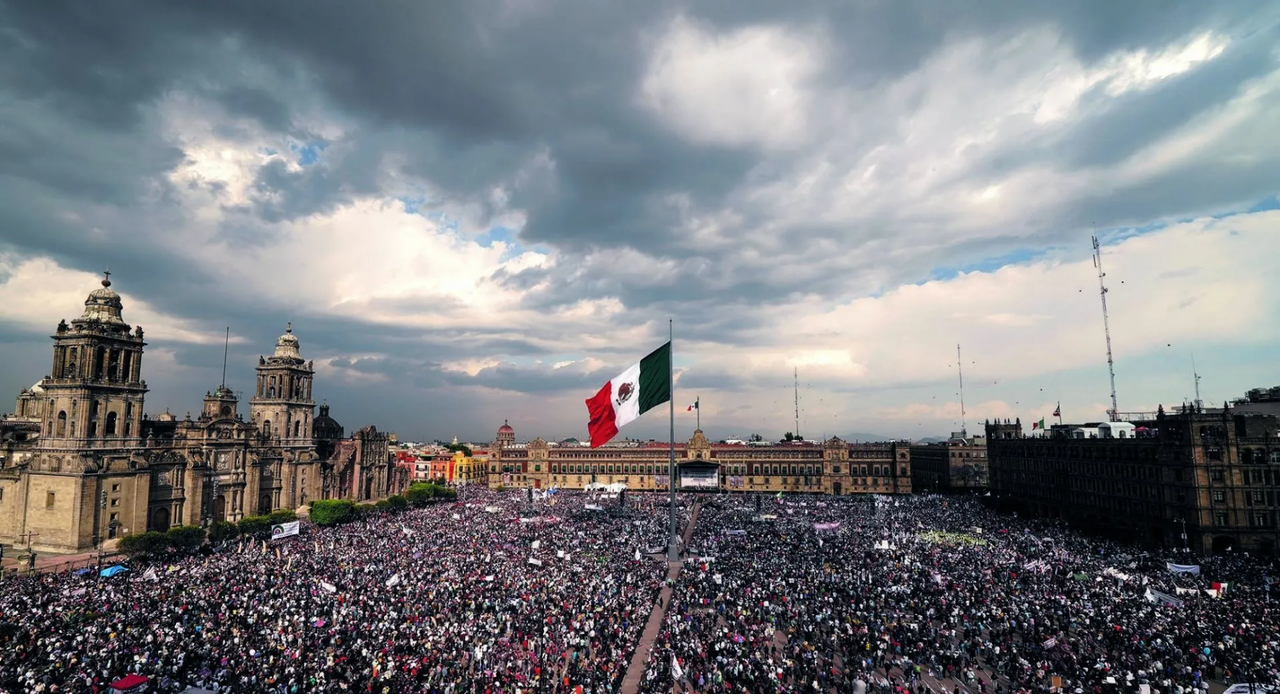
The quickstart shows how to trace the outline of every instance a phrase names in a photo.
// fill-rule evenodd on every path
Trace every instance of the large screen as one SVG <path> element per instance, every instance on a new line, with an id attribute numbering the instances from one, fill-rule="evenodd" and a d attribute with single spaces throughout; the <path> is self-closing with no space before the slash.
<path id="1" fill-rule="evenodd" d="M 686 469 L 680 471 L 680 484 L 682 488 L 707 488 L 714 489 L 718 487 L 718 476 L 717 471 L 713 468 L 708 469 Z"/>

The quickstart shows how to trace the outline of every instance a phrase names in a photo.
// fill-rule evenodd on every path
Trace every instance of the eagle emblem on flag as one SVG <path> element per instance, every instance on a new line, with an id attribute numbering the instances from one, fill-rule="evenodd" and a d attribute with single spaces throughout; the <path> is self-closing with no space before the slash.
<path id="1" fill-rule="evenodd" d="M 631 383 L 624 383 L 619 386 L 618 393 L 615 399 L 616 404 L 620 406 L 631 398 L 635 391 L 635 385 Z"/>

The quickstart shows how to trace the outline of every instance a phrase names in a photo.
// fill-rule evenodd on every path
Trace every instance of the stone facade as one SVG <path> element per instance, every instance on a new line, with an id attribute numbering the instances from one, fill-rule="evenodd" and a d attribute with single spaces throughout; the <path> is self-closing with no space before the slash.
<path id="1" fill-rule="evenodd" d="M 359 500 L 398 491 L 400 476 L 393 473 L 385 435 L 358 437 L 361 454 L 349 462 L 319 456 L 312 430 L 312 365 L 301 358 L 298 341 L 290 326 L 277 342 L 273 356 L 259 358 L 257 384 L 247 420 L 239 409 L 239 399 L 226 385 L 206 394 L 200 415 L 179 419 L 167 413 L 153 419 L 144 416 L 145 380 L 141 379 L 144 332 L 123 322 L 122 303 L 108 278 L 88 296 L 82 317 L 56 327 L 51 374 L 18 395 L 16 413 L 0 421 L 0 542 L 47 552 L 79 552 L 127 534 L 223 520 L 233 521 L 281 508 L 297 508 L 314 499 L 337 495 L 338 487 L 325 482 L 347 477 L 380 481 L 351 489 L 351 497 Z"/>
<path id="2" fill-rule="evenodd" d="M 1175 413 L 1158 412 L 1133 419 L 1134 437 L 1081 437 L 1079 432 L 1094 430 L 1102 425 L 1055 426 L 1043 437 L 1025 437 L 1019 422 L 989 422 L 986 427 L 990 462 L 991 491 L 999 505 L 1040 515 L 1063 518 L 1083 528 L 1158 547 L 1183 548 L 1198 553 L 1242 551 L 1274 556 L 1280 546 L 1280 434 L 1276 416 L 1241 412 L 1229 407 L 1211 410 L 1190 405 Z"/>
<path id="3" fill-rule="evenodd" d="M 948 441 L 929 444 L 914 444 L 910 446 L 914 488 L 919 491 L 981 491 L 987 488 L 989 480 L 986 439 L 982 435 L 971 436 L 965 431 L 953 432 Z"/>
<path id="4" fill-rule="evenodd" d="M 692 480 L 705 480 L 712 485 L 707 489 L 740 492 L 847 494 L 909 494 L 912 490 L 910 449 L 906 443 L 850 444 L 836 437 L 821 444 L 784 444 L 761 446 L 711 443 L 699 429 L 688 442 L 675 445 L 676 465 L 682 488 L 690 489 Z M 514 432 L 501 430 L 490 451 L 488 482 L 490 487 L 582 488 L 589 484 L 625 483 L 630 490 L 651 491 L 668 489 L 669 451 L 667 444 L 592 447 L 554 447 L 539 438 L 522 445 L 514 443 Z"/>

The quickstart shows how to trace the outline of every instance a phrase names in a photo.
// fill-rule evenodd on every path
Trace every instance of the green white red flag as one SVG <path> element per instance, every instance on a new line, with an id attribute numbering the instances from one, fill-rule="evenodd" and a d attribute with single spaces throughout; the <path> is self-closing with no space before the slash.
<path id="1" fill-rule="evenodd" d="M 588 428 L 590 435 L 591 447 L 598 447 L 611 440 L 621 428 L 654 407 L 671 399 L 671 343 L 668 342 L 625 370 L 607 383 L 592 397 L 586 400 L 589 416 Z"/>

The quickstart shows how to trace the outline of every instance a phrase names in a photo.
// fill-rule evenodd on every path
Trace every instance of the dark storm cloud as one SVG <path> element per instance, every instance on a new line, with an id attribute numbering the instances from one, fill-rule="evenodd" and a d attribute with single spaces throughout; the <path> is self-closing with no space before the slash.
<path id="1" fill-rule="evenodd" d="M 459 201 L 477 206 L 480 226 L 502 211 L 489 198 L 495 186 L 509 191 L 509 207 L 528 214 L 517 242 L 551 249 L 557 266 L 496 274 L 505 286 L 529 291 L 526 307 L 549 315 L 584 298 L 616 297 L 628 309 L 625 324 L 653 320 L 656 340 L 663 317 L 676 316 L 682 341 L 752 340 L 767 324 L 763 306 L 859 296 L 875 283 L 926 278 L 932 263 L 979 258 L 1017 243 L 1053 243 L 1071 229 L 1210 211 L 1272 194 L 1280 173 L 1273 159 L 1187 162 L 1153 178 L 1076 200 L 959 246 L 914 249 L 906 262 L 892 264 L 864 250 L 903 232 L 899 218 L 775 223 L 772 203 L 734 196 L 745 183 L 793 178 L 805 152 L 765 153 L 753 148 L 691 145 L 638 110 L 632 93 L 644 69 L 648 41 L 680 11 L 724 33 L 766 21 L 819 32 L 830 40 L 829 65 L 816 79 L 820 91 L 849 88 L 870 93 L 916 70 L 946 42 L 969 36 L 1011 37 L 1030 28 L 1053 26 L 1084 63 L 1123 49 L 1153 49 L 1212 28 L 1238 40 L 1222 59 L 1142 93 L 1131 94 L 1039 138 L 991 154 L 963 176 L 993 179 L 1036 164 L 1073 169 L 1112 165 L 1219 105 L 1274 64 L 1274 6 L 1269 3 L 774 2 L 770 0 L 635 3 L 466 1 L 421 3 L 324 0 L 305 4 L 236 0 L 214 3 L 0 2 L 0 250 L 53 258 L 68 268 L 117 271 L 122 289 L 217 336 L 226 323 L 251 343 L 231 346 L 242 372 L 255 355 L 269 353 L 286 320 L 294 320 L 309 359 L 340 358 L 344 370 L 423 388 L 477 386 L 527 392 L 593 388 L 608 376 L 530 366 L 493 366 L 472 376 L 440 368 L 442 362 L 488 356 L 540 358 L 558 333 L 554 324 L 517 337 L 505 331 L 410 328 L 322 315 L 292 315 L 272 296 L 253 302 L 229 300 L 225 268 L 190 261 L 158 242 L 191 223 L 165 176 L 182 162 L 182 152 L 158 132 L 150 110 L 169 93 L 197 94 L 268 131 L 308 144 L 328 144 L 318 163 L 297 169 L 275 161 L 258 170 L 247 203 L 229 208 L 217 240 L 247 253 L 272 243 L 275 224 L 333 210 L 365 195 L 419 196 L 387 182 L 386 160 L 395 157 L 405 178 L 430 181 L 421 207 L 446 213 Z M 871 106 L 861 120 L 814 136 L 838 141 L 847 127 L 863 134 L 830 156 L 846 167 L 891 135 L 904 115 Z M 733 208 L 743 219 L 730 222 L 719 245 L 693 243 L 672 194 L 684 196 L 693 215 Z M 658 277 L 631 276 L 593 258 L 625 247 L 671 267 Z M 158 342 L 183 365 L 220 364 L 217 347 Z M 305 104 L 324 109 L 343 125 L 337 141 L 311 130 L 300 115 Z M 691 369 L 684 385 L 747 386 L 747 377 Z M 215 131 L 228 138 L 248 138 L 247 125 L 217 121 Z M 517 173 L 545 152 L 552 164 L 517 182 Z M 382 307 L 410 313 L 442 308 L 407 301 Z M 79 310 L 50 306 L 50 327 Z M 371 401 L 370 392 L 335 384 L 335 390 Z M 745 246 L 764 257 L 744 260 Z"/>

